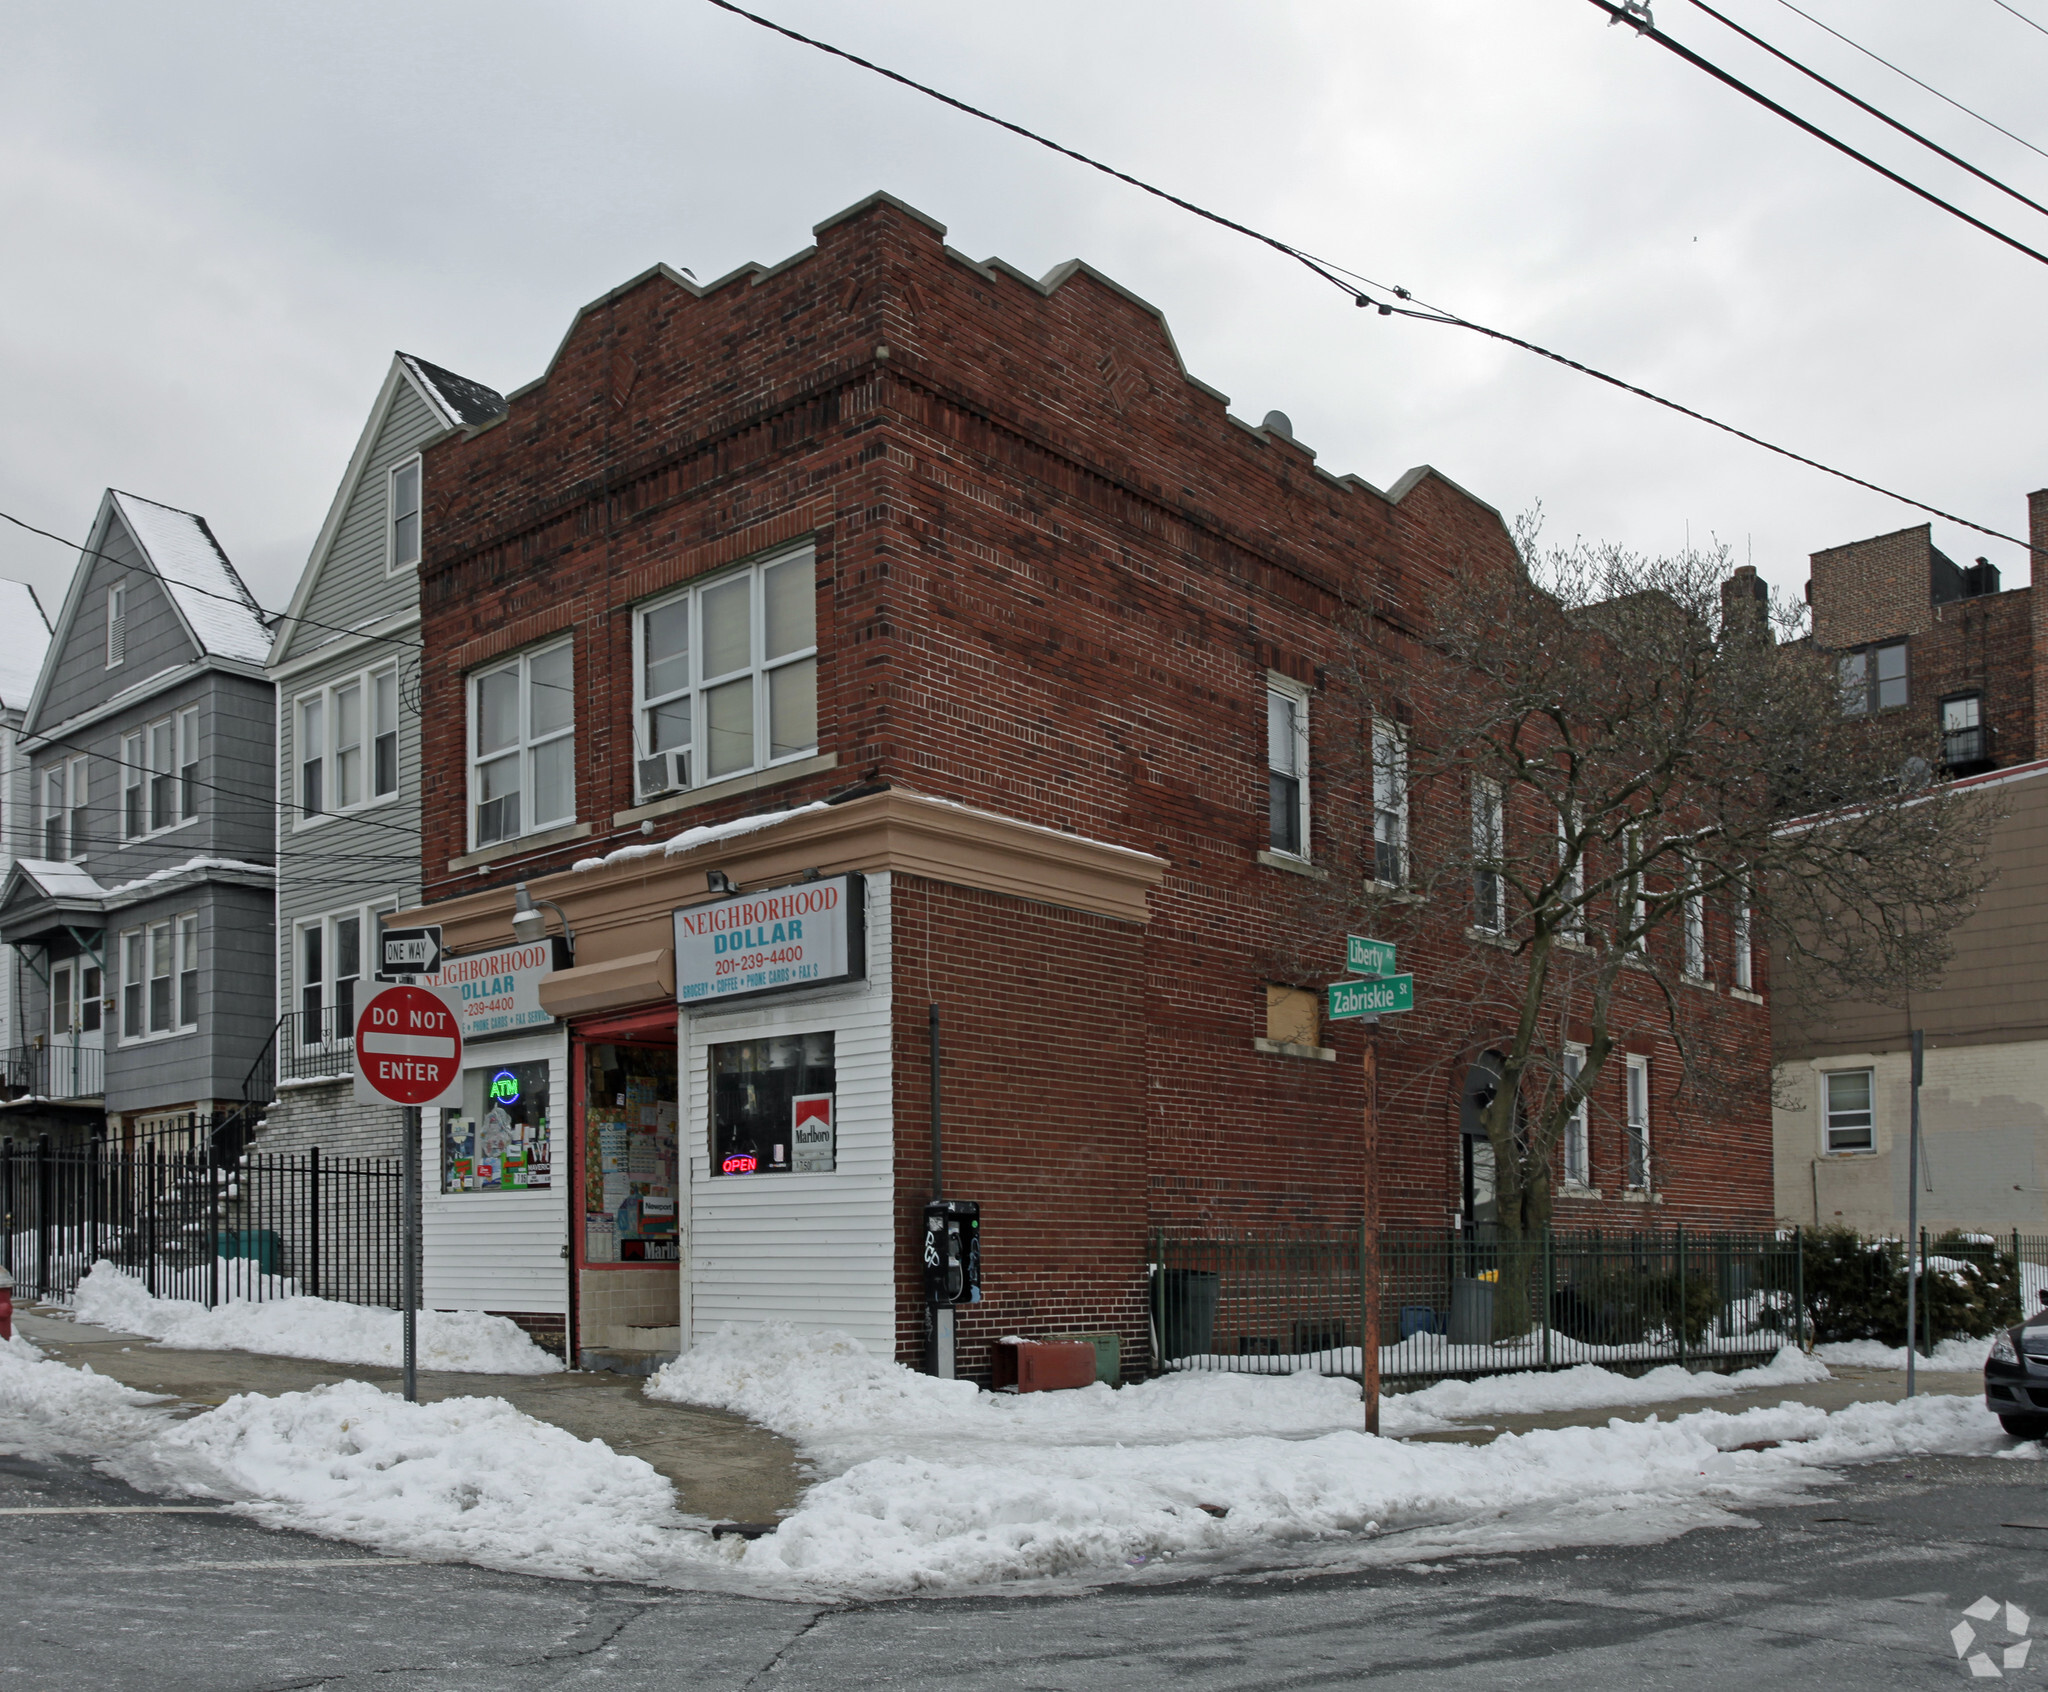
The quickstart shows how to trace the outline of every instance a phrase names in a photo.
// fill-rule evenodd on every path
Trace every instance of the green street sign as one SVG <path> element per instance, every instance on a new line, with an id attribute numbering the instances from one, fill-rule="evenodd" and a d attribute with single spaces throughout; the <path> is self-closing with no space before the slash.
<path id="1" fill-rule="evenodd" d="M 1328 1018 L 1334 1020 L 1410 1011 L 1414 1008 L 1414 979 L 1412 974 L 1398 974 L 1371 981 L 1345 981 L 1331 984 L 1328 989 Z"/>
<path id="2" fill-rule="evenodd" d="M 1390 976 L 1396 971 L 1396 949 L 1393 943 L 1353 935 L 1347 937 L 1347 955 L 1345 967 L 1352 974 L 1374 976 Z"/>

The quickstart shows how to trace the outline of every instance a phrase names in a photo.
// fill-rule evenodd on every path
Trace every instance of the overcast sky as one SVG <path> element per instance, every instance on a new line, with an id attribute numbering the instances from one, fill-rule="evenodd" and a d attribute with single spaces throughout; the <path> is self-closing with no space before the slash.
<path id="1" fill-rule="evenodd" d="M 1553 540 L 1581 534 L 1666 550 L 1715 534 L 1795 593 L 1812 550 L 1923 521 L 1918 514 L 1466 333 L 1358 312 L 1283 258 L 900 88 L 693 0 L 312 5 L 11 0 L 0 29 L 0 510 L 79 538 L 107 484 L 204 513 L 265 604 L 286 602 L 394 347 L 508 390 L 537 376 L 578 306 L 659 260 L 708 278 L 806 246 L 813 222 L 881 187 L 948 224 L 953 245 L 1039 273 L 1078 255 L 1164 309 L 1189 368 L 1252 420 L 1282 408 L 1325 467 L 1382 485 L 1427 461 L 1509 515 L 1542 501 Z M 2039 417 L 2048 272 L 1800 134 L 1578 0 L 1010 0 L 758 1 L 762 9 L 1300 245 L 1954 512 L 2023 535 L 2026 491 L 2048 481 Z M 2048 37 L 1986 0 L 1800 0 L 1802 7 L 2046 149 Z M 2036 198 L 2048 200 L 2048 163 L 1829 39 L 1778 0 L 1717 0 L 1723 10 Z M 2048 225 L 1780 69 L 1683 0 L 1655 0 L 1663 29 L 1976 213 L 2048 248 Z M 76 555 L 0 528 L 0 573 L 33 582 L 54 615 Z M 1936 519 L 1937 545 L 2027 580 L 2025 553 Z"/>

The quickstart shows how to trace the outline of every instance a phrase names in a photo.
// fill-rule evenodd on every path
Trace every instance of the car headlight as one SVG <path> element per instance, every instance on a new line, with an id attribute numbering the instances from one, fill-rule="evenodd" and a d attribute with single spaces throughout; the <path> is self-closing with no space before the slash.
<path id="1" fill-rule="evenodd" d="M 2018 1354 L 2009 1333 L 2001 1330 L 1993 1340 L 1989 1355 L 1989 1361 L 2015 1365 L 2018 1361 Z"/>

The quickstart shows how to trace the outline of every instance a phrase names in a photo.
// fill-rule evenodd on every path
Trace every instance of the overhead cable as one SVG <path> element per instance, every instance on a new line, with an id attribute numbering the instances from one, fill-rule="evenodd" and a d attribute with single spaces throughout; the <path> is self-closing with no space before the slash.
<path id="1" fill-rule="evenodd" d="M 2008 3 L 2008 0 L 1992 0 L 1994 4 L 2037 31 L 2048 34 L 2048 28 Z"/>
<path id="2" fill-rule="evenodd" d="M 1699 411 L 1518 336 L 1489 327 L 1420 300 L 1407 288 L 1384 284 L 1314 256 L 1282 240 L 1224 216 L 1033 131 L 829 43 L 811 37 L 727 0 L 706 2 L 769 31 L 893 81 L 981 121 L 992 124 L 1289 257 L 1345 293 L 1360 307 L 1375 307 L 1381 315 L 1399 315 L 1461 328 L 1521 349 L 1721 431 L 1774 454 L 1986 536 L 2032 551 L 2031 543 L 1776 444 Z M 1368 288 L 1394 297 L 1373 299 Z"/>

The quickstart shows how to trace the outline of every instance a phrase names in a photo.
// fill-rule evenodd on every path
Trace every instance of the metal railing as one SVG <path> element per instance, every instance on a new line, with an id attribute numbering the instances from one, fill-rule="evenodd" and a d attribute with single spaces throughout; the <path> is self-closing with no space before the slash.
<path id="1" fill-rule="evenodd" d="M 273 1035 L 274 1075 L 276 1082 L 347 1078 L 351 1073 L 353 1042 L 353 1003 L 344 1005 L 328 1004 L 315 1011 L 288 1012 L 280 1018 Z"/>
<path id="2" fill-rule="evenodd" d="M 1151 1255 L 1151 1315 L 1155 1363 L 1160 1368 L 1359 1375 L 1370 1318 L 1366 1293 L 1368 1265 L 1378 1276 L 1377 1342 L 1383 1380 L 1465 1377 L 1594 1363 L 1629 1367 L 1757 1362 L 1786 1344 L 1866 1337 L 1903 1345 L 1908 1253 L 1903 1243 L 1839 1235 L 1701 1233 L 1680 1229 L 1659 1233 L 1546 1232 L 1537 1238 L 1505 1243 L 1455 1231 L 1385 1231 L 1370 1243 L 1361 1232 L 1226 1237 L 1155 1231 Z M 1923 1240 L 1915 1344 L 1928 1353 L 1944 1338 L 1985 1335 L 2039 1308 L 2048 1289 L 2048 1238 L 1956 1234 Z"/>
<path id="3" fill-rule="evenodd" d="M 0 1049 L 0 1096 L 6 1099 L 95 1100 L 104 1097 L 104 1051 L 99 1047 L 72 1043 L 63 1039 Z"/>
<path id="4" fill-rule="evenodd" d="M 32 1144 L 0 1140 L 0 1261 L 14 1275 L 16 1299 L 67 1299 L 94 1262 L 104 1259 L 139 1276 L 153 1295 L 215 1304 L 307 1294 L 353 1303 L 398 1307 L 401 1287 L 401 1161 L 396 1158 L 331 1158 L 319 1153 L 218 1157 L 224 1120 L 193 1118 L 189 1127 L 166 1129 L 124 1144 L 95 1139 L 82 1147 L 57 1149 L 46 1135 Z"/>

